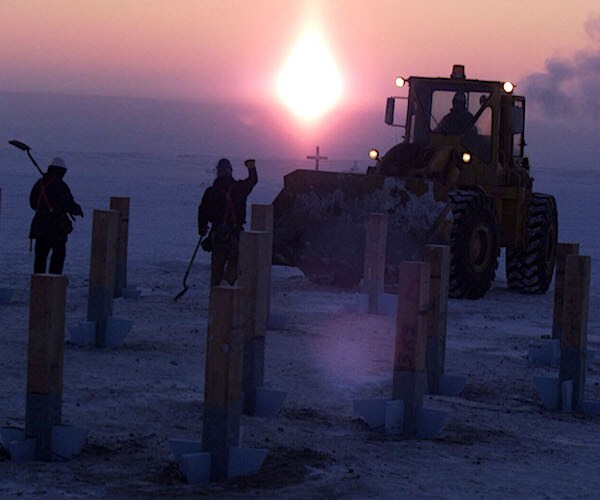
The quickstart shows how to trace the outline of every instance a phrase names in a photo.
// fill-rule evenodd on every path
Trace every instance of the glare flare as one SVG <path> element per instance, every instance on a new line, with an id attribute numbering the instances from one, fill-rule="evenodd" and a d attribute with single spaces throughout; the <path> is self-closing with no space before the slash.
<path id="1" fill-rule="evenodd" d="M 333 56 L 326 43 L 316 31 L 309 31 L 300 38 L 292 50 L 280 72 L 277 81 L 277 93 L 282 102 L 296 115 L 305 120 L 313 120 L 319 117 L 334 106 L 341 99 L 343 88 L 342 79 Z"/>

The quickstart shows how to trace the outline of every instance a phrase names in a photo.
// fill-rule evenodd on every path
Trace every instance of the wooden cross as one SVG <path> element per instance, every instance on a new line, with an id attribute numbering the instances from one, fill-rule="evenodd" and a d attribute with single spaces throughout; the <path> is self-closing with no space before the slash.
<path id="1" fill-rule="evenodd" d="M 316 146 L 316 155 L 310 155 L 305 158 L 312 160 L 315 159 L 315 170 L 319 171 L 319 160 L 328 160 L 328 156 L 320 156 L 320 150 L 319 146 Z"/>

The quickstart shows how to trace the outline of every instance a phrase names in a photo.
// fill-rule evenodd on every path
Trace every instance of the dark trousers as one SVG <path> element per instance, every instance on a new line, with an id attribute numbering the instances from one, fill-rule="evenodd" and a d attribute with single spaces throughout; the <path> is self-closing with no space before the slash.
<path id="1" fill-rule="evenodd" d="M 238 258 L 239 254 L 238 248 L 239 244 L 239 233 L 235 233 L 231 235 L 230 245 L 222 247 L 217 246 L 212 250 L 211 261 L 211 286 L 217 286 L 224 280 L 232 286 L 237 279 Z"/>
<path id="2" fill-rule="evenodd" d="M 62 274 L 66 253 L 66 239 L 50 240 L 37 238 L 35 245 L 34 274 L 42 274 L 46 272 L 46 264 L 49 253 L 52 251 L 52 255 L 50 260 L 49 273 L 52 274 Z"/>

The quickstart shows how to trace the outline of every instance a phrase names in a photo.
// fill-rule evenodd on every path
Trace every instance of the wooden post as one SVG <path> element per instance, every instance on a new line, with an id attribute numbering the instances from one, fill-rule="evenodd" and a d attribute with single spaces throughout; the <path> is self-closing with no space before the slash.
<path id="1" fill-rule="evenodd" d="M 256 389 L 263 386 L 264 376 L 264 359 L 266 327 L 268 318 L 269 274 L 271 263 L 269 250 L 272 237 L 270 233 L 262 231 L 241 232 L 240 239 L 239 284 L 243 289 L 242 295 L 245 318 L 245 338 L 243 371 L 244 412 L 248 414 L 254 414 L 256 410 Z"/>
<path id="2" fill-rule="evenodd" d="M 555 286 L 554 297 L 552 339 L 561 340 L 561 335 L 563 323 L 564 285 L 566 260 L 567 256 L 579 254 L 579 243 L 558 243 L 557 249 L 555 275 L 554 288 Z"/>
<path id="3" fill-rule="evenodd" d="M 204 451 L 211 453 L 211 481 L 221 481 L 227 479 L 228 465 L 228 450 L 230 446 L 239 446 L 239 425 L 241 408 L 244 319 L 242 303 L 242 289 L 237 286 L 215 286 L 210 289 L 209 310 L 205 371 L 205 388 L 202 444 Z"/>
<path id="4" fill-rule="evenodd" d="M 30 301 L 28 357 L 26 411 L 26 437 L 37 438 L 36 458 L 43 460 L 51 460 L 52 426 L 61 424 L 65 317 L 67 278 L 63 275 L 41 274 L 33 274 L 31 278 Z"/>
<path id="5" fill-rule="evenodd" d="M 430 265 L 430 284 L 429 309 L 426 320 L 426 331 L 427 339 L 426 362 L 429 394 L 439 394 L 439 385 L 440 377 L 444 373 L 446 341 L 447 311 L 450 265 L 450 247 L 445 245 L 425 245 L 425 259 Z"/>
<path id="6" fill-rule="evenodd" d="M 119 214 L 119 219 L 117 240 L 114 297 L 121 297 L 123 289 L 127 287 L 127 263 L 128 241 L 128 233 L 129 211 L 130 201 L 129 197 L 110 197 L 110 210 L 116 210 Z"/>
<path id="7" fill-rule="evenodd" d="M 270 234 L 268 246 L 267 250 L 268 254 L 268 284 L 269 284 L 267 301 L 268 303 L 268 313 L 270 316 L 271 288 L 272 254 L 273 248 L 274 215 L 273 205 L 271 204 L 251 204 L 251 231 L 265 231 Z"/>
<path id="8" fill-rule="evenodd" d="M 96 347 L 102 347 L 106 346 L 106 319 L 112 315 L 116 259 L 116 247 L 119 219 L 119 213 L 114 210 L 94 210 L 93 215 L 92 238 L 90 265 L 89 286 L 87 320 L 96 322 Z"/>
<path id="9" fill-rule="evenodd" d="M 573 396 L 571 408 L 579 411 L 584 398 L 585 378 L 587 366 L 586 358 L 587 344 L 587 330 L 589 306 L 589 291 L 591 267 L 591 256 L 567 255 L 566 260 L 564 280 L 563 310 L 561 340 L 561 355 L 559 373 L 559 383 L 568 380 L 573 380 Z"/>
<path id="10" fill-rule="evenodd" d="M 271 240 L 272 242 L 273 224 L 274 218 L 273 205 L 271 204 L 251 204 L 251 230 L 256 231 L 265 231 L 271 233 Z"/>
<path id="11" fill-rule="evenodd" d="M 399 267 L 398 300 L 394 362 L 393 399 L 404 400 L 404 418 L 403 431 L 406 436 L 413 436 L 416 432 L 416 419 L 418 410 L 422 405 L 422 400 L 426 385 L 425 361 L 426 357 L 426 334 L 425 330 L 426 312 L 429 301 L 430 263 L 420 262 L 402 262 Z"/>
<path id="12" fill-rule="evenodd" d="M 364 262 L 363 280 L 364 292 L 368 297 L 368 312 L 375 314 L 379 312 L 379 298 L 384 292 L 384 282 L 386 259 L 386 251 L 388 220 L 388 215 L 377 213 L 370 213 L 368 216 L 366 236 Z"/>

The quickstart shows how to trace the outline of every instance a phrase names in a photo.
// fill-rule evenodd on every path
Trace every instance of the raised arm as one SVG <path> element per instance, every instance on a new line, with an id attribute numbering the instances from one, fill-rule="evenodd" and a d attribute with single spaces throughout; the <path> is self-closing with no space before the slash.
<path id="1" fill-rule="evenodd" d="M 248 170 L 248 177 L 240 182 L 246 195 L 247 195 L 251 192 L 253 188 L 258 182 L 257 171 L 254 159 L 247 159 L 244 163 Z"/>

